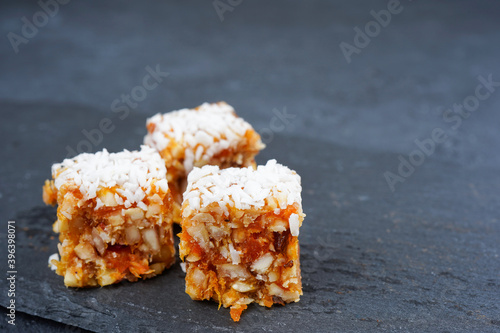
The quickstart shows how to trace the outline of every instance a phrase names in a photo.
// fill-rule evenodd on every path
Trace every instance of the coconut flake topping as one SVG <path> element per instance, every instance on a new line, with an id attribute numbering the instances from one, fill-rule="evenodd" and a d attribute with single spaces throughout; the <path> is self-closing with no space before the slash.
<path id="1" fill-rule="evenodd" d="M 59 257 L 57 253 L 53 253 L 55 254 L 50 255 L 48 259 L 48 265 L 52 271 L 56 271 L 57 269 L 57 267 L 52 263 L 52 259 L 53 260 L 59 261 Z"/>
<path id="2" fill-rule="evenodd" d="M 78 187 L 85 200 L 96 198 L 99 189 L 118 187 L 115 196 L 116 201 L 122 202 L 127 206 L 136 203 L 141 207 L 142 199 L 151 192 L 153 183 L 164 192 L 168 192 L 168 183 L 166 179 L 166 168 L 163 160 L 157 151 L 147 146 L 141 146 L 141 151 L 126 151 L 115 153 L 110 153 L 105 149 L 94 154 L 84 153 L 70 159 L 65 159 L 62 163 L 54 164 L 52 170 L 55 186 L 58 190 L 63 184 L 70 183 Z M 98 205 L 103 205 L 99 198 Z"/>
<path id="3" fill-rule="evenodd" d="M 201 168 L 195 168 L 188 176 L 188 185 L 184 197 L 184 202 L 188 201 L 191 209 L 196 210 L 206 207 L 212 203 L 217 203 L 227 216 L 228 206 L 243 210 L 254 208 L 264 208 L 267 198 L 273 198 L 277 200 L 279 209 L 283 209 L 295 203 L 301 205 L 301 180 L 299 175 L 294 171 L 278 163 L 274 159 L 268 161 L 266 165 L 259 165 L 256 171 L 252 167 L 242 168 L 229 168 L 220 170 L 218 166 L 205 166 Z"/>
<path id="4" fill-rule="evenodd" d="M 184 167 L 188 173 L 192 170 L 194 161 L 204 160 L 208 160 L 216 154 L 231 147 L 234 148 L 241 142 L 247 130 L 253 130 L 252 126 L 241 118 L 237 116 L 233 108 L 225 102 L 220 102 L 216 103 L 205 103 L 194 109 L 183 109 L 163 114 L 157 114 L 147 120 L 147 125 L 154 124 L 154 129 L 152 133 L 148 133 L 144 139 L 144 143 L 160 151 L 166 148 L 173 139 L 185 149 Z"/>

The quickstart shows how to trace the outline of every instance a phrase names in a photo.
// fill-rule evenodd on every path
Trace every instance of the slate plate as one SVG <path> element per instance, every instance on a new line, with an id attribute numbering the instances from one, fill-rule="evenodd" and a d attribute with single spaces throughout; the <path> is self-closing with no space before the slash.
<path id="1" fill-rule="evenodd" d="M 2 171 L 1 220 L 16 220 L 18 276 L 17 286 L 18 320 L 35 316 L 64 324 L 58 327 L 62 331 L 88 330 L 113 332 L 198 331 L 308 331 L 371 331 L 375 329 L 387 331 L 447 331 L 449 327 L 459 327 L 466 331 L 498 331 L 500 327 L 499 291 L 499 235 L 498 212 L 500 208 L 498 169 L 479 168 L 467 169 L 431 160 L 426 161 L 405 183 L 398 184 L 395 194 L 390 191 L 382 174 L 397 167 L 397 155 L 350 149 L 319 141 L 276 134 L 257 160 L 261 163 L 272 157 L 294 169 L 302 176 L 304 209 L 307 216 L 300 234 L 304 295 L 299 303 L 265 309 L 251 305 L 238 323 L 233 323 L 226 308 L 218 310 L 215 302 L 193 302 L 184 292 L 183 274 L 178 264 L 161 276 L 136 283 L 124 283 L 103 288 L 77 290 L 64 287 L 62 279 L 47 268 L 47 257 L 56 251 L 57 240 L 51 230 L 51 224 L 55 218 L 55 208 L 42 206 L 41 195 L 43 180 L 50 175 L 50 164 L 65 157 L 65 145 L 75 146 L 82 138 L 81 129 L 95 127 L 105 114 L 71 105 L 71 117 L 64 107 L 3 105 L 3 109 L 22 110 L 9 116 L 11 123 L 19 126 L 2 126 L 3 157 L 16 156 L 15 162 L 6 158 Z M 137 148 L 144 134 L 145 115 L 132 115 L 125 120 L 111 119 L 118 125 L 113 133 L 105 135 L 96 150 L 106 146 L 112 151 Z M 6 294 L 2 292 L 0 305 L 7 306 Z M 6 290 L 6 281 L 1 279 L 0 290 Z M 49 321 L 47 331 L 57 325 Z M 1 269 L 7 271 L 3 259 Z M 2 259 L 6 249 L 2 246 Z"/>

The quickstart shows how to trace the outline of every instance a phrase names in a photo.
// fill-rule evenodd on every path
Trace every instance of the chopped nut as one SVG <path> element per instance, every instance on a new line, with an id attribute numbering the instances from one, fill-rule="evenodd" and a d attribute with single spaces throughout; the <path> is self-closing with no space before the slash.
<path id="1" fill-rule="evenodd" d="M 267 287 L 270 295 L 280 297 L 284 302 L 298 301 L 299 297 L 300 296 L 298 292 L 292 292 L 284 290 L 274 283 L 273 283 Z"/>
<path id="2" fill-rule="evenodd" d="M 124 222 L 124 220 L 120 213 L 116 213 L 118 214 L 115 214 L 108 216 L 108 221 L 111 225 L 115 226 L 119 226 L 123 224 Z"/>
<path id="3" fill-rule="evenodd" d="M 227 264 L 217 265 L 217 270 L 222 276 L 226 276 L 232 278 L 240 278 L 244 279 L 249 278 L 251 277 L 250 273 L 246 270 L 246 268 L 240 265 Z"/>
<path id="4" fill-rule="evenodd" d="M 273 220 L 269 227 L 270 230 L 276 232 L 283 232 L 287 230 L 287 224 L 284 220 L 278 219 L 273 219 Z"/>
<path id="5" fill-rule="evenodd" d="M 154 229 L 146 229 L 142 231 L 142 236 L 144 240 L 145 243 L 154 251 L 158 251 L 160 250 L 160 246 L 157 233 Z"/>
<path id="6" fill-rule="evenodd" d="M 93 242 L 95 247 L 101 255 L 103 255 L 106 248 L 104 242 L 100 236 L 99 233 L 96 228 L 93 228 L 92 231 Z"/>
<path id="7" fill-rule="evenodd" d="M 64 277 L 64 284 L 69 287 L 79 287 L 78 279 L 77 279 L 76 275 L 71 272 L 71 270 L 66 270 Z"/>
<path id="8" fill-rule="evenodd" d="M 126 210 L 124 214 L 129 217 L 132 221 L 139 221 L 143 219 L 144 217 L 144 211 L 141 209 L 136 207 L 134 208 L 130 208 Z"/>
<path id="9" fill-rule="evenodd" d="M 115 197 L 113 192 L 108 189 L 102 189 L 100 192 L 99 197 L 102 202 L 105 206 L 111 207 L 115 207 L 117 204 Z"/>
<path id="10" fill-rule="evenodd" d="M 214 218 L 211 214 L 205 213 L 199 213 L 192 218 L 192 222 L 197 223 L 213 224 L 215 223 L 215 219 Z"/>
<path id="11" fill-rule="evenodd" d="M 265 274 L 273 262 L 274 258 L 273 257 L 270 253 L 266 253 L 266 254 L 256 260 L 251 266 L 252 271 L 254 271 L 261 274 Z"/>
<path id="12" fill-rule="evenodd" d="M 234 213 L 234 218 L 236 219 L 240 219 L 245 213 L 244 211 L 240 210 L 235 210 Z"/>
<path id="13" fill-rule="evenodd" d="M 239 281 L 238 281 L 234 283 L 233 282 L 232 288 L 240 292 L 248 292 L 256 289 L 256 287 L 250 284 Z"/>
<path id="14" fill-rule="evenodd" d="M 76 254 L 80 259 L 85 260 L 90 260 L 95 259 L 96 254 L 94 249 L 91 244 L 87 243 L 83 243 L 76 246 L 75 246 L 74 250 Z"/>
<path id="15" fill-rule="evenodd" d="M 208 231 L 206 229 L 203 224 L 197 224 L 187 227 L 186 230 L 189 235 L 195 239 L 203 249 L 207 250 L 210 248 Z"/>
<path id="16" fill-rule="evenodd" d="M 113 276 L 113 272 L 109 270 L 104 270 L 99 276 L 98 280 L 99 284 L 99 285 L 104 286 L 112 284 L 116 282 L 116 278 Z"/>
<path id="17" fill-rule="evenodd" d="M 151 265 L 150 264 L 150 268 L 155 271 L 153 272 L 156 274 L 160 274 L 166 267 L 165 263 L 155 263 Z"/>
<path id="18" fill-rule="evenodd" d="M 60 220 L 56 220 L 53 224 L 52 228 L 55 233 L 60 233 L 61 222 Z"/>
<path id="19" fill-rule="evenodd" d="M 186 261 L 191 262 L 195 262 L 200 260 L 201 259 L 198 255 L 194 253 L 190 253 L 186 258 Z"/>
<path id="20" fill-rule="evenodd" d="M 273 271 L 272 271 L 268 274 L 269 280 L 269 282 L 274 282 L 278 280 L 279 278 L 279 277 L 278 273 L 277 273 Z"/>
<path id="21" fill-rule="evenodd" d="M 139 242 L 141 238 L 141 236 L 138 228 L 132 225 L 125 229 L 125 234 L 127 243 L 130 244 L 135 244 Z"/>
<path id="22" fill-rule="evenodd" d="M 192 273 L 193 280 L 195 283 L 195 284 L 203 287 L 205 286 L 207 282 L 205 276 L 205 275 L 201 269 L 196 268 L 195 267 Z"/>
<path id="23" fill-rule="evenodd" d="M 227 232 L 222 228 L 216 226 L 210 225 L 208 225 L 207 228 L 212 238 L 216 240 L 220 239 L 226 235 L 227 235 Z"/>
<path id="24" fill-rule="evenodd" d="M 152 216 L 154 216 L 160 214 L 161 210 L 161 206 L 158 204 L 150 204 L 148 207 L 146 214 L 147 219 L 148 218 Z"/>
<path id="25" fill-rule="evenodd" d="M 58 211 L 59 212 L 68 219 L 72 219 L 71 218 L 74 213 L 74 207 L 75 207 L 78 200 L 70 193 L 69 193 L 64 196 L 64 200 L 63 201 L 60 205 Z"/>

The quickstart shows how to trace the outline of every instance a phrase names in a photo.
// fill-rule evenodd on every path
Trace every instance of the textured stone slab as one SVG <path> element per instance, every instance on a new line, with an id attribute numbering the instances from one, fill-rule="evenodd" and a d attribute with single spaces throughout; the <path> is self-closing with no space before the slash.
<path id="1" fill-rule="evenodd" d="M 381 174 L 398 162 L 396 154 L 385 154 L 345 148 L 321 141 L 277 135 L 259 157 L 260 164 L 271 157 L 297 170 L 302 175 L 304 210 L 307 216 L 300 234 L 304 293 L 299 303 L 265 309 L 252 305 L 238 324 L 232 322 L 227 309 L 217 310 L 217 304 L 212 302 L 193 302 L 184 292 L 183 274 L 178 264 L 161 276 L 137 283 L 124 283 L 103 288 L 75 290 L 65 288 L 61 278 L 47 268 L 47 257 L 56 251 L 57 240 L 51 230 L 51 224 L 55 217 L 55 208 L 42 206 L 40 190 L 44 176 L 49 175 L 50 159 L 62 152 L 67 142 L 48 138 L 32 144 L 29 157 L 19 156 L 19 163 L 32 165 L 26 169 L 19 168 L 5 181 L 7 186 L 16 186 L 19 177 L 32 168 L 39 171 L 27 184 L 26 202 L 21 193 L 11 205 L 2 207 L 2 213 L 16 221 L 17 228 L 18 278 L 18 311 L 68 325 L 94 331 L 204 331 L 210 329 L 224 331 L 279 330 L 371 330 L 376 329 L 395 330 L 442 331 L 449 330 L 494 331 L 500 328 L 498 297 L 499 281 L 498 237 L 499 233 L 498 214 L 500 203 L 497 195 L 500 184 L 497 169 L 485 168 L 467 169 L 430 160 L 425 163 L 403 184 L 399 184 L 394 194 L 390 190 Z M 121 125 L 115 136 L 106 137 L 104 143 L 114 149 L 122 139 L 125 144 L 140 141 L 145 117 L 134 115 Z M 99 114 L 86 110 L 86 116 L 79 124 L 69 120 L 54 124 L 54 133 L 73 133 L 83 126 L 99 121 Z M 56 119 L 62 115 L 58 110 L 49 112 L 48 119 Z M 49 157 L 43 147 L 45 141 L 52 141 Z M 6 297 L 2 292 L 1 305 L 6 306 Z M 5 291 L 5 281 L 1 280 L 0 288 Z"/>

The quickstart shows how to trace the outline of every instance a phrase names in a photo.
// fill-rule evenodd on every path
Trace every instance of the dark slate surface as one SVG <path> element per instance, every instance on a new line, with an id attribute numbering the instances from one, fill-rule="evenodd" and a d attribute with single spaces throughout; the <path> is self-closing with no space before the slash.
<path id="1" fill-rule="evenodd" d="M 336 331 L 500 331 L 499 188 L 500 156 L 497 152 L 500 98 L 496 90 L 455 131 L 442 119 L 447 109 L 474 93 L 480 75 L 500 82 L 499 7 L 493 1 L 402 1 L 403 10 L 347 65 L 338 43 L 353 42 L 355 25 L 362 27 L 371 20 L 370 11 L 387 8 L 387 1 L 360 2 L 294 1 L 281 2 L 245 1 L 219 19 L 211 2 L 173 2 L 166 4 L 121 2 L 91 3 L 73 1 L 62 7 L 16 55 L 5 36 L 0 44 L 0 159 L 1 269 L 6 272 L 6 220 L 15 219 L 17 226 L 18 277 L 16 299 L 18 303 L 17 329 L 22 332 L 137 331 L 289 331 L 293 330 Z M 61 279 L 46 267 L 47 257 L 57 249 L 50 226 L 55 217 L 55 208 L 42 206 L 41 186 L 50 173 L 50 166 L 67 155 L 66 146 L 76 149 L 85 138 L 81 131 L 96 129 L 103 118 L 109 118 L 116 128 L 91 148 L 114 151 L 137 148 L 143 136 L 145 118 L 154 113 L 223 99 L 230 103 L 265 136 L 269 147 L 258 156 L 259 163 L 273 157 L 302 174 L 304 207 L 307 217 L 300 234 L 304 292 L 301 302 L 268 310 L 252 305 L 237 324 L 230 320 L 228 310 L 217 310 L 217 303 L 191 301 L 183 291 L 183 275 L 178 265 L 159 277 L 138 283 L 88 290 L 65 289 Z M 449 137 L 392 193 L 383 176 L 385 171 L 397 172 L 400 155 L 406 157 L 416 149 L 414 139 L 425 140 L 436 127 L 445 130 Z M 170 74 L 122 119 L 110 108 L 113 101 L 142 83 L 147 69 L 157 65 Z M 23 15 L 30 18 L 40 9 L 35 1 L 3 2 L 0 9 L 0 34 L 20 33 Z M 0 281 L 0 306 L 7 305 L 6 280 Z M 284 126 L 272 119 L 285 111 L 292 116 Z M 13 329 L 1 320 L 0 329 Z"/>

